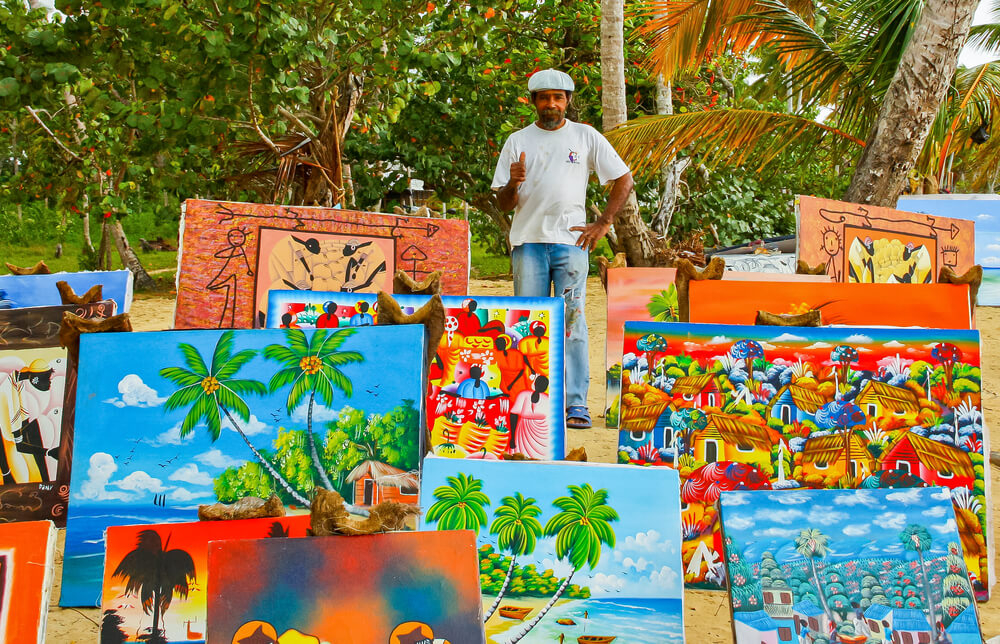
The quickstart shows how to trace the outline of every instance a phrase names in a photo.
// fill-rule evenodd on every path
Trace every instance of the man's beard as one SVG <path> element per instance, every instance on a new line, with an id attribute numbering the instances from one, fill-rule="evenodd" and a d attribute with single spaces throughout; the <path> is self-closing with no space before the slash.
<path id="1" fill-rule="evenodd" d="M 562 122 L 564 118 L 564 112 L 557 109 L 547 109 L 540 111 L 539 116 L 540 124 L 543 129 L 551 130 L 557 128 Z"/>

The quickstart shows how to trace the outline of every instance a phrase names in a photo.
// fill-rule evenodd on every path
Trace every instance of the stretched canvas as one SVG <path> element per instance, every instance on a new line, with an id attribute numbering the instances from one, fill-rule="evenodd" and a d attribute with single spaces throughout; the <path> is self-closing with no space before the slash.
<path id="1" fill-rule="evenodd" d="M 76 445 L 74 451 L 77 466 L 70 485 L 61 606 L 93 606 L 99 603 L 103 565 L 103 532 L 108 526 L 195 521 L 198 503 L 231 502 L 248 495 L 266 498 L 275 492 L 289 507 L 307 508 L 314 484 L 338 490 L 348 503 L 363 507 L 386 499 L 416 504 L 421 431 L 424 333 L 421 325 L 329 330 L 207 330 L 85 335 L 81 338 Z"/>
<path id="2" fill-rule="evenodd" d="M 849 284 L 834 282 L 821 284 L 714 281 L 691 282 L 689 287 L 690 321 L 700 323 L 735 324 L 754 325 L 758 310 L 779 314 L 796 314 L 815 309 L 820 311 L 823 324 L 913 326 L 955 329 L 967 329 L 972 327 L 968 285 L 948 284 Z"/>
<path id="3" fill-rule="evenodd" d="M 126 269 L 116 271 L 101 271 L 45 274 L 35 275 L 0 275 L 0 309 L 62 305 L 62 298 L 55 283 L 65 280 L 77 295 L 82 295 L 95 285 L 102 285 L 102 299 L 115 301 L 119 313 L 129 312 L 133 296 L 133 277 L 131 272 Z"/>
<path id="4" fill-rule="evenodd" d="M 469 227 L 465 220 L 409 217 L 325 208 L 188 200 L 183 217 L 182 247 L 178 257 L 176 328 L 247 328 L 265 326 L 267 290 L 277 288 L 363 292 L 392 291 L 394 270 L 401 269 L 417 282 L 440 269 L 444 293 L 461 294 L 467 291 L 469 268 Z"/>
<path id="5" fill-rule="evenodd" d="M 621 642 L 657 644 L 683 642 L 683 579 L 679 564 L 680 533 L 677 471 L 661 468 L 639 468 L 591 463 L 496 462 L 428 457 L 423 461 L 421 530 L 473 530 L 477 536 L 482 600 L 488 642 Z"/>
<path id="6" fill-rule="evenodd" d="M 891 490 L 878 489 L 723 492 L 720 509 L 735 643 L 742 644 L 831 641 L 853 643 L 876 642 L 951 642 L 963 644 L 982 642 L 970 580 L 966 568 L 949 489 L 938 487 Z"/>
<path id="7" fill-rule="evenodd" d="M 45 640 L 46 623 L 55 564 L 56 528 L 52 521 L 30 521 L 10 524 L 0 524 L 0 644 L 21 644 L 31 642 L 42 644 Z"/>
<path id="8" fill-rule="evenodd" d="M 564 301 L 560 298 L 471 297 L 445 296 L 446 331 L 431 365 L 426 403 L 431 448 L 436 454 L 457 457 L 501 458 L 504 454 L 519 454 L 536 459 L 559 460 L 565 456 L 563 364 L 564 356 Z M 378 314 L 375 295 L 283 290 L 269 293 L 269 327 L 345 327 L 377 324 Z M 404 312 L 411 313 L 426 304 L 430 297 L 421 295 L 394 295 Z"/>
<path id="9" fill-rule="evenodd" d="M 393 533 L 367 536 L 245 540 L 213 542 L 209 545 L 208 641 L 221 643 L 266 642 L 362 644 L 484 644 L 475 538 L 469 530 L 444 533 Z"/>
<path id="10" fill-rule="evenodd" d="M 725 261 L 727 271 L 782 273 L 794 274 L 796 270 L 796 258 L 794 254 L 748 254 L 720 255 Z"/>
<path id="11" fill-rule="evenodd" d="M 136 636 L 162 636 L 169 642 L 193 642 L 205 640 L 207 611 L 207 554 L 210 541 L 241 539 L 284 538 L 306 537 L 310 524 L 309 514 L 273 518 L 109 527 L 106 532 L 106 554 L 103 583 L 101 631 L 102 641 L 127 641 Z M 150 567 L 158 564 L 162 579 L 168 582 L 161 590 L 161 609 L 156 611 L 154 601 L 143 606 L 142 591 L 149 577 Z"/>
<path id="12" fill-rule="evenodd" d="M 619 461 L 637 464 L 680 468 L 684 520 L 686 581 L 717 588 L 722 577 L 716 503 L 721 492 L 734 489 L 871 488 L 941 485 L 953 489 L 967 567 L 976 577 L 976 597 L 986 599 L 991 581 L 987 494 L 989 479 L 984 476 L 984 455 L 989 453 L 981 405 L 981 370 L 978 331 L 960 330 L 846 327 L 832 328 L 798 328 L 691 324 L 627 323 L 625 334 L 623 420 L 619 438 Z"/>
<path id="13" fill-rule="evenodd" d="M 884 207 L 865 205 L 801 196 L 797 201 L 798 235 L 797 242 L 798 258 L 811 266 L 825 265 L 828 273 L 835 281 L 857 283 L 935 283 L 941 267 L 949 267 L 961 275 L 974 264 L 975 239 L 974 222 L 902 211 Z"/>

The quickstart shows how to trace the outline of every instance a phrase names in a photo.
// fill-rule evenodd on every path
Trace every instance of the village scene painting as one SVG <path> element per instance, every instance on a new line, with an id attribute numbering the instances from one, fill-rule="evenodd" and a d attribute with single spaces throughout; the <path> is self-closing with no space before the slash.
<path id="1" fill-rule="evenodd" d="M 76 426 L 81 430 L 73 448 L 77 466 L 72 473 L 61 603 L 65 606 L 94 606 L 100 598 L 105 530 L 108 526 L 195 521 L 199 503 L 234 502 L 246 495 L 267 498 L 275 493 L 292 512 L 306 512 L 315 485 L 340 492 L 351 510 L 361 510 L 384 500 L 417 503 L 417 476 L 421 446 L 423 327 L 405 326 L 324 330 L 193 331 L 87 335 L 82 336 Z M 384 378 L 389 369 L 396 377 Z"/>
<path id="2" fill-rule="evenodd" d="M 916 488 L 723 492 L 720 510 L 735 644 L 981 644 L 983 637 L 979 630 L 973 591 L 962 555 L 951 489 L 939 487 Z"/>
<path id="3" fill-rule="evenodd" d="M 683 581 L 679 558 L 680 542 L 678 476 L 674 470 L 579 463 L 537 463 L 472 460 L 457 461 L 429 456 L 423 464 L 421 490 L 424 509 L 420 530 L 471 530 L 477 534 L 484 623 L 488 642 L 511 644 L 518 642 L 564 642 L 650 644 L 683 642 Z"/>
<path id="4" fill-rule="evenodd" d="M 681 484 L 685 580 L 695 586 L 720 588 L 724 583 L 717 501 L 726 490 L 945 487 L 951 488 L 966 563 L 977 599 L 986 600 L 989 586 L 984 461 L 986 450 L 981 403 L 979 333 L 966 330 L 872 328 L 792 328 L 660 323 L 626 323 L 622 378 L 622 414 L 618 452 L 619 462 L 679 469 Z"/>

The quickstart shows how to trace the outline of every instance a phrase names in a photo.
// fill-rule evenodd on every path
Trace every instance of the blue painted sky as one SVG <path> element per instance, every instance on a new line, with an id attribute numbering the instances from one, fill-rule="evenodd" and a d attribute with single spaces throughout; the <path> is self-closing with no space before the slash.
<path id="1" fill-rule="evenodd" d="M 901 197 L 896 207 L 901 210 L 974 221 L 976 242 L 975 261 L 987 267 L 1000 267 L 1000 199 L 995 195 L 957 195 L 946 195 Z"/>
<path id="2" fill-rule="evenodd" d="M 102 294 L 104 299 L 113 299 L 117 305 L 118 313 L 128 312 L 132 301 L 132 273 L 126 269 L 117 271 L 62 273 L 29 276 L 6 275 L 0 276 L 0 290 L 5 292 L 4 298 L 13 302 L 15 307 L 59 305 L 63 302 L 56 286 L 57 281 L 66 281 L 78 295 L 82 295 L 93 286 L 99 284 L 103 285 Z"/>

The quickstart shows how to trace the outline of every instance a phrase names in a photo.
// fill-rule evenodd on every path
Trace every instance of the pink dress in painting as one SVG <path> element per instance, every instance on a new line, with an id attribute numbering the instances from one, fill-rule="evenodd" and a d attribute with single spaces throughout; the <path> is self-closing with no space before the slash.
<path id="1" fill-rule="evenodd" d="M 527 390 L 521 392 L 516 399 L 510 413 L 519 416 L 515 430 L 515 452 L 520 453 L 530 458 L 541 459 L 549 458 L 550 446 L 548 418 L 550 414 L 549 396 L 544 393 L 538 394 L 538 402 L 532 402 L 533 391 Z"/>

